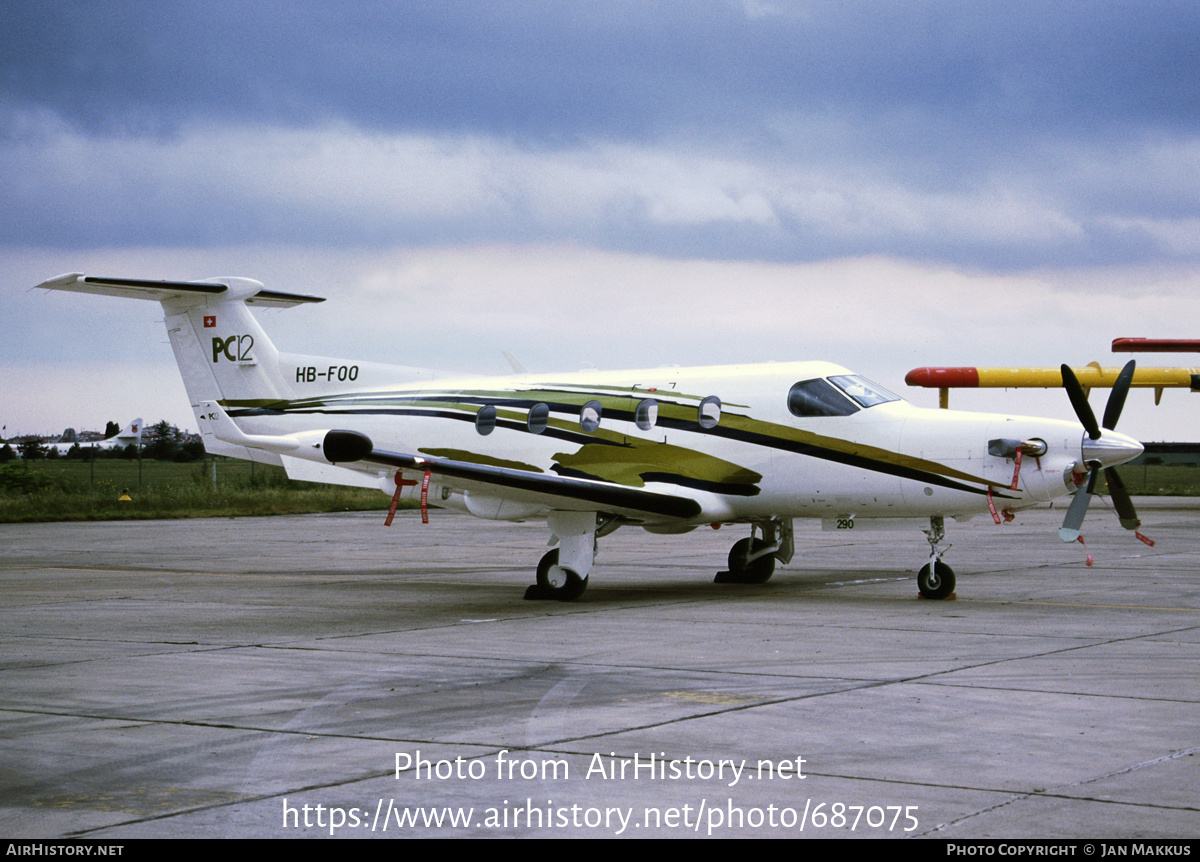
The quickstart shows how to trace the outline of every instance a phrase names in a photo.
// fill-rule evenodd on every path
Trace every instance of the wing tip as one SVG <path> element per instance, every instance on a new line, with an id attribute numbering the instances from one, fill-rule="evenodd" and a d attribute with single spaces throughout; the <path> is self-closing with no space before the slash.
<path id="1" fill-rule="evenodd" d="M 36 288 L 49 289 L 60 288 L 77 282 L 86 276 L 81 272 L 71 272 L 62 274 L 46 280 L 36 285 Z"/>

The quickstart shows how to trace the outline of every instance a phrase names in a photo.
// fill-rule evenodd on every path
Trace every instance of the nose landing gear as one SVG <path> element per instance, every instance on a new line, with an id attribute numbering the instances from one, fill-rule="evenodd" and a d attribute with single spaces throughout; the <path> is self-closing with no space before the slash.
<path id="1" fill-rule="evenodd" d="M 953 570 L 940 559 L 950 546 L 939 545 L 945 537 L 944 518 L 940 516 L 932 516 L 930 520 L 930 529 L 924 531 L 931 548 L 930 561 L 919 570 L 917 577 L 918 591 L 923 598 L 941 600 L 951 597 L 954 593 L 956 582 Z"/>

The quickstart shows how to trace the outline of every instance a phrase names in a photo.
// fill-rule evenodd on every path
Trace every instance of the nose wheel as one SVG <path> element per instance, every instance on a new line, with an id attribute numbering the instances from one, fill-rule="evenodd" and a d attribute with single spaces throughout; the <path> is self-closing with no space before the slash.
<path id="1" fill-rule="evenodd" d="M 954 591 L 956 580 L 953 570 L 946 564 L 939 561 L 934 561 L 923 566 L 918 573 L 917 580 L 919 593 L 923 598 L 940 600 L 949 597 Z"/>
<path id="2" fill-rule="evenodd" d="M 944 520 L 941 516 L 930 517 L 930 529 L 924 531 L 931 548 L 930 560 L 918 571 L 917 580 L 919 594 L 926 599 L 944 600 L 953 595 L 956 583 L 955 575 L 951 567 L 941 561 L 941 557 L 951 547 L 940 544 L 945 537 Z"/>

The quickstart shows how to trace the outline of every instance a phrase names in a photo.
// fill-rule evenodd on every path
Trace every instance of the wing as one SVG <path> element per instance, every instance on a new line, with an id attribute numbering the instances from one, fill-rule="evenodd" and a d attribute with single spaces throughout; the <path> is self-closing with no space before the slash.
<path id="1" fill-rule="evenodd" d="M 694 498 L 613 483 L 440 458 L 414 455 L 377 449 L 365 435 L 350 431 L 330 431 L 323 443 L 324 456 L 336 464 L 340 459 L 363 463 L 376 464 L 449 478 L 468 490 L 510 498 L 518 502 L 543 505 L 552 509 L 596 510 L 643 518 L 648 515 L 683 520 L 696 518 L 702 511 L 702 505 Z M 346 459 L 346 454 L 359 456 Z"/>
<path id="2" fill-rule="evenodd" d="M 556 510 L 603 511 L 643 520 L 679 519 L 690 520 L 700 515 L 704 508 L 697 499 L 603 481 L 557 475 L 377 449 L 367 435 L 349 430 L 310 431 L 286 435 L 253 435 L 243 432 L 216 401 L 200 402 L 197 416 L 202 428 L 224 442 L 317 463 L 330 470 L 329 465 L 354 465 L 353 469 L 386 467 L 451 478 L 455 486 L 473 492 Z"/>

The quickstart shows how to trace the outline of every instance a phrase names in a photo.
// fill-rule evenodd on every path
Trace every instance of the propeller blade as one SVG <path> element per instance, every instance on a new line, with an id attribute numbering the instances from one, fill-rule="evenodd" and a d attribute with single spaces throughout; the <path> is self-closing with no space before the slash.
<path id="1" fill-rule="evenodd" d="M 1094 468 L 1089 471 L 1087 483 L 1084 487 L 1078 489 L 1073 497 L 1059 532 L 1062 542 L 1075 542 L 1081 534 L 1081 527 L 1087 512 L 1094 487 L 1095 481 L 1099 471 Z"/>
<path id="2" fill-rule="evenodd" d="M 1091 440 L 1100 439 L 1101 431 L 1083 388 L 1073 370 L 1068 365 L 1062 364 L 1061 369 L 1063 383 L 1076 414 Z"/>
<path id="3" fill-rule="evenodd" d="M 1086 486 L 1077 490 L 1069 506 L 1059 533 L 1063 542 L 1073 542 L 1080 538 L 1082 527 L 1100 470 L 1099 461 L 1088 461 L 1090 466 Z M 1102 432 L 1079 379 L 1071 368 L 1064 364 L 1061 368 L 1063 385 L 1075 411 L 1089 438 L 1093 441 L 1101 440 Z M 1122 413 L 1134 376 L 1136 364 L 1132 359 L 1122 369 L 1114 383 L 1103 414 L 1103 429 L 1113 431 Z M 1135 531 L 1141 523 L 1126 487 L 1114 467 L 1104 468 L 1108 489 L 1122 526 Z M 1085 440 L 1084 459 L 1089 458 L 1089 447 Z M 1114 442 L 1119 435 L 1111 435 L 1109 440 Z M 1092 450 L 1102 445 L 1097 443 Z"/>
<path id="4" fill-rule="evenodd" d="M 1130 530 L 1136 530 L 1141 524 L 1129 494 L 1116 469 L 1111 467 L 1105 469 L 1105 476 L 1110 496 L 1123 528 Z"/>
<path id="5" fill-rule="evenodd" d="M 1130 360 L 1123 368 L 1115 382 L 1105 409 L 1102 425 L 1103 429 L 1114 430 L 1123 409 L 1132 381 L 1136 365 L 1136 360 Z"/>

